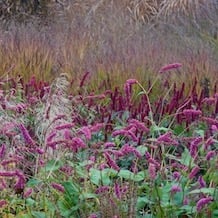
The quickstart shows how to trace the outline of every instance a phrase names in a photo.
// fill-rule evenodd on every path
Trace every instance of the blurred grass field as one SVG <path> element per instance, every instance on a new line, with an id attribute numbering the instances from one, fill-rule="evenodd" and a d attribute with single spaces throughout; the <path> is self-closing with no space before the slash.
<path id="1" fill-rule="evenodd" d="M 176 62 L 180 62 L 184 67 L 170 78 L 179 83 L 185 82 L 191 84 L 194 78 L 201 82 L 208 78 L 212 87 L 217 84 L 218 62 L 217 15 L 218 8 L 216 0 L 182 1 L 169 0 L 115 1 L 110 0 L 62 1 L 44 1 L 40 2 L 34 1 L 25 2 L 7 0 L 1 10 L 0 56 L 0 75 L 9 77 L 20 76 L 27 80 L 33 75 L 39 80 L 52 81 L 55 77 L 63 72 L 69 74 L 73 81 L 79 81 L 86 72 L 90 72 L 90 89 L 98 89 L 103 84 L 104 88 L 112 88 L 121 85 L 127 78 L 134 77 L 143 83 L 153 80 L 158 72 L 159 68 L 165 64 Z"/>

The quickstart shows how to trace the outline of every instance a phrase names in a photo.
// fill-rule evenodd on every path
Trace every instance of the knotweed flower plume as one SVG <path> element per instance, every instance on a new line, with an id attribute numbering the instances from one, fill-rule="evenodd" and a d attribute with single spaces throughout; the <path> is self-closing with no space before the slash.
<path id="1" fill-rule="evenodd" d="M 169 64 L 162 67 L 161 68 L 159 71 L 159 73 L 163 73 L 167 71 L 180 68 L 182 65 L 181 63 L 171 63 L 173 64 Z"/>
<path id="2" fill-rule="evenodd" d="M 174 185 L 172 186 L 170 192 L 171 190 L 171 194 L 176 194 L 174 193 L 181 192 L 182 191 L 181 187 L 177 185 Z"/>
<path id="3" fill-rule="evenodd" d="M 88 218 L 97 218 L 99 217 L 95 214 L 91 214 Z"/>
<path id="4" fill-rule="evenodd" d="M 202 209 L 214 199 L 211 197 L 206 197 L 201 199 L 197 202 L 196 206 L 197 212 L 201 212 Z"/>
<path id="5" fill-rule="evenodd" d="M 108 152 L 104 152 L 104 156 L 106 160 L 108 165 L 115 170 L 119 171 L 120 169 L 120 168 L 116 163 L 111 157 L 109 153 Z"/>
<path id="6" fill-rule="evenodd" d="M 96 189 L 95 193 L 97 194 L 106 193 L 104 192 L 109 192 L 110 191 L 110 187 L 105 185 L 106 186 L 100 186 L 100 187 Z"/>
<path id="7" fill-rule="evenodd" d="M 189 175 L 189 179 L 193 179 L 195 176 L 200 170 L 199 166 L 195 166 L 191 171 Z"/>
<path id="8" fill-rule="evenodd" d="M 5 155 L 6 149 L 6 145 L 4 144 L 2 144 L 0 148 L 0 159 L 2 159 Z"/>
<path id="9" fill-rule="evenodd" d="M 198 137 L 196 138 L 191 142 L 190 147 L 190 153 L 193 158 L 194 158 L 197 153 L 198 149 L 198 145 L 203 141 L 202 137 Z"/>
<path id="10" fill-rule="evenodd" d="M 9 203 L 5 200 L 0 200 L 0 208 L 1 208 L 8 204 Z"/>
<path id="11" fill-rule="evenodd" d="M 206 187 L 206 183 L 201 175 L 200 177 L 199 175 L 198 182 L 200 186 L 200 188 L 202 188 Z"/>
<path id="12" fill-rule="evenodd" d="M 173 178 L 178 181 L 180 179 L 181 175 L 180 173 L 176 171 L 177 172 L 173 172 Z"/>
<path id="13" fill-rule="evenodd" d="M 65 190 L 64 186 L 60 185 L 62 184 L 54 183 L 55 182 L 51 183 L 51 186 L 58 191 L 63 193 Z"/>
<path id="14" fill-rule="evenodd" d="M 178 142 L 172 138 L 172 132 L 168 132 L 164 134 L 159 136 L 157 139 L 158 144 L 159 143 L 163 143 L 169 145 L 178 145 Z"/>
<path id="15" fill-rule="evenodd" d="M 33 191 L 33 189 L 31 188 L 27 188 L 24 192 L 23 197 L 26 198 L 30 197 Z"/>
<path id="16" fill-rule="evenodd" d="M 89 140 L 91 140 L 92 134 L 91 136 L 91 132 L 88 126 L 84 126 L 80 128 L 78 132 L 79 133 L 80 133 L 84 134 L 86 139 Z"/>
<path id="17" fill-rule="evenodd" d="M 21 124 L 18 125 L 18 127 L 22 134 L 25 141 L 28 145 L 34 146 L 35 145 L 35 141 L 33 140 L 25 126 L 21 123 Z"/>
<path id="18" fill-rule="evenodd" d="M 148 170 L 149 176 L 151 180 L 154 180 L 156 177 L 156 169 L 155 164 L 149 163 Z"/>
<path id="19" fill-rule="evenodd" d="M 209 151 L 206 156 L 206 160 L 208 161 L 214 157 L 215 155 L 216 157 L 216 152 L 214 151 Z"/>

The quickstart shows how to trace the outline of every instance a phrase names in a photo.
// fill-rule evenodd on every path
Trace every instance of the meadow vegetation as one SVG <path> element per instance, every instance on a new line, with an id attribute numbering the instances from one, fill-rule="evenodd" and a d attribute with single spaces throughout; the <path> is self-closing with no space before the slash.
<path id="1" fill-rule="evenodd" d="M 168 0 L 125 0 L 115 1 L 111 0 L 15 1 L 6 0 L 0 2 L 0 173 L 0 217 L 37 218 L 56 218 L 60 217 L 73 218 L 123 218 L 130 217 L 159 218 L 218 217 L 218 60 L 218 40 L 217 36 L 218 4 L 215 0 L 182 1 Z"/>

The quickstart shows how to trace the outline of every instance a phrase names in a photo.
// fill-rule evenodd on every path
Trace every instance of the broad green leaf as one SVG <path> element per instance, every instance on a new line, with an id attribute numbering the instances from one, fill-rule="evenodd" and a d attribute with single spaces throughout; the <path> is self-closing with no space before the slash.
<path id="1" fill-rule="evenodd" d="M 144 155 L 147 150 L 148 150 L 146 146 L 143 145 L 137 146 L 136 150 L 137 148 L 137 152 L 138 150 L 140 154 L 143 155 Z"/>
<path id="2" fill-rule="evenodd" d="M 153 202 L 152 202 L 145 196 L 141 197 L 138 197 L 137 200 L 136 206 L 138 210 L 142 209 L 148 204 L 153 204 Z"/>
<path id="3" fill-rule="evenodd" d="M 97 198 L 97 195 L 93 193 L 83 193 L 80 195 L 80 199 L 83 200 L 90 199 Z"/>
<path id="4" fill-rule="evenodd" d="M 118 174 L 119 177 L 126 179 L 132 179 L 130 180 L 134 179 L 134 173 L 130 172 L 132 171 L 127 170 L 123 170 L 121 169 Z"/>
<path id="5" fill-rule="evenodd" d="M 72 215 L 76 213 L 74 212 L 79 209 L 79 204 L 78 204 L 75 206 L 70 206 L 68 203 L 68 202 L 61 200 L 62 201 L 58 201 L 58 207 L 60 211 L 61 216 L 66 218 L 73 217 Z"/>
<path id="6" fill-rule="evenodd" d="M 87 172 L 84 167 L 76 165 L 78 166 L 75 167 L 76 171 L 76 172 L 80 178 L 88 178 Z"/>
<path id="7" fill-rule="evenodd" d="M 145 178 L 145 172 L 143 171 L 138 172 L 136 175 L 134 175 L 133 181 L 138 182 L 143 181 Z"/>
<path id="8" fill-rule="evenodd" d="M 90 179 L 93 184 L 98 185 L 100 184 L 101 178 L 101 171 L 93 168 L 91 168 L 90 171 Z"/>
<path id="9" fill-rule="evenodd" d="M 32 211 L 31 213 L 34 218 L 47 218 L 46 214 L 43 212 L 36 211 Z"/>
<path id="10" fill-rule="evenodd" d="M 40 180 L 36 179 L 32 178 L 34 179 L 30 179 L 27 183 L 28 188 L 29 187 L 33 187 L 38 185 L 42 182 Z"/>
<path id="11" fill-rule="evenodd" d="M 73 195 L 78 195 L 78 194 L 80 190 L 79 191 L 79 186 L 78 185 L 73 183 L 74 182 L 68 181 L 67 182 L 63 182 L 63 185 L 65 189 L 66 193 L 67 193 L 72 196 Z"/>
<path id="12" fill-rule="evenodd" d="M 179 160 L 181 164 L 188 166 L 194 167 L 193 166 L 195 165 L 191 162 L 193 162 L 193 159 L 190 154 L 188 150 L 189 149 L 185 149 L 183 153 L 182 152 L 181 160 Z"/>
<path id="13" fill-rule="evenodd" d="M 151 128 L 151 131 L 154 132 L 159 132 L 157 133 L 161 132 L 165 133 L 165 132 L 169 131 L 169 128 L 159 126 L 155 125 L 154 124 Z"/>
<path id="14" fill-rule="evenodd" d="M 55 171 L 59 169 L 63 164 L 61 161 L 51 160 L 46 164 L 45 169 L 45 171 L 50 172 L 51 171 Z"/>
<path id="15" fill-rule="evenodd" d="M 212 218 L 218 218 L 218 210 L 214 210 L 213 213 Z"/>
<path id="16" fill-rule="evenodd" d="M 26 214 L 23 212 L 21 212 L 15 216 L 18 218 L 32 218 L 32 215 L 30 214 Z"/>
<path id="17" fill-rule="evenodd" d="M 26 205 L 28 206 L 32 206 L 37 202 L 35 200 L 31 198 L 27 198 L 26 201 Z"/>
<path id="18" fill-rule="evenodd" d="M 214 194 L 216 189 L 214 188 L 202 188 L 200 189 L 196 189 L 192 191 L 191 191 L 187 194 L 197 194 L 201 193 L 213 195 Z"/>

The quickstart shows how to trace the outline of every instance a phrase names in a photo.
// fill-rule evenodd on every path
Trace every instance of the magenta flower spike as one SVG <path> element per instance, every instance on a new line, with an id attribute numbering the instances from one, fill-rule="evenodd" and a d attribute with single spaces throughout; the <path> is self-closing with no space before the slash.
<path id="1" fill-rule="evenodd" d="M 65 191 L 64 187 L 60 184 L 56 183 L 52 182 L 54 183 L 51 183 L 51 186 L 55 189 L 60 192 L 64 192 Z"/>
<path id="2" fill-rule="evenodd" d="M 182 191 L 181 187 L 177 185 L 173 185 L 171 188 L 171 190 L 170 190 L 172 194 L 174 194 L 178 192 L 181 192 Z"/>
<path id="3" fill-rule="evenodd" d="M 161 68 L 159 71 L 159 73 L 163 73 L 167 71 L 180 68 L 182 65 L 181 63 L 171 63 L 173 64 L 169 64 L 162 67 Z"/>
<path id="4" fill-rule="evenodd" d="M 195 166 L 191 171 L 189 175 L 189 179 L 193 179 L 197 173 L 198 173 L 200 169 L 199 166 Z"/>
<path id="5" fill-rule="evenodd" d="M 214 199 L 211 197 L 205 197 L 207 198 L 203 198 L 198 201 L 196 205 L 197 212 L 201 212 L 202 209 Z"/>
<path id="6" fill-rule="evenodd" d="M 0 159 L 4 157 L 5 155 L 6 149 L 6 145 L 4 144 L 2 144 L 0 148 Z"/>
<path id="7" fill-rule="evenodd" d="M 33 140 L 25 126 L 21 123 L 21 124 L 18 125 L 18 127 L 22 134 L 25 141 L 28 145 L 34 146 L 35 145 L 35 141 Z"/>

